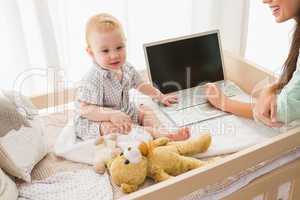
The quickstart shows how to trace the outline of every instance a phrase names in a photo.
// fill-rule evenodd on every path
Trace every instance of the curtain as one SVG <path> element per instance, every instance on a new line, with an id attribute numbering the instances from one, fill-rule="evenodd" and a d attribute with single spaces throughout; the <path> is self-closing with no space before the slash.
<path id="1" fill-rule="evenodd" d="M 23 1 L 21 0 L 0 0 L 1 19 L 0 23 L 1 29 L 0 35 L 1 45 L 0 49 L 1 53 L 0 68 L 1 79 L 0 84 L 0 89 L 13 90 L 18 91 L 28 96 L 37 95 L 41 93 L 52 92 L 55 90 L 55 86 L 54 82 L 57 82 L 58 78 L 56 74 L 60 71 L 60 67 L 57 50 L 56 41 L 54 37 L 53 29 L 46 1 L 32 0 Z"/>
<path id="2" fill-rule="evenodd" d="M 85 1 L 79 0 L 0 0 L 1 26 L 1 45 L 0 50 L 3 57 L 0 61 L 1 68 L 0 75 L 0 88 L 16 88 L 26 94 L 30 95 L 56 91 L 68 87 L 73 87 L 91 65 L 91 61 L 85 50 L 85 24 L 89 17 L 97 13 L 104 12 L 110 13 L 120 20 L 124 28 L 127 39 L 128 60 L 139 70 L 145 69 L 145 63 L 142 45 L 146 43 L 214 29 L 220 29 L 223 49 L 228 49 L 242 56 L 245 43 L 245 28 L 247 20 L 248 1 L 224 0 L 166 0 L 162 1 L 158 0 L 147 1 L 133 0 L 89 0 Z"/>

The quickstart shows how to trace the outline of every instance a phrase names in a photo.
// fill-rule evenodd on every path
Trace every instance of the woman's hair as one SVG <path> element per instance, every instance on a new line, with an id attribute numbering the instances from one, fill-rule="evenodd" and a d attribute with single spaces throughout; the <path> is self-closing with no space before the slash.
<path id="1" fill-rule="evenodd" d="M 124 37 L 124 33 L 121 24 L 116 18 L 109 14 L 105 13 L 101 13 L 91 17 L 88 21 L 86 25 L 86 42 L 89 47 L 90 45 L 90 36 L 92 32 L 106 32 L 113 31 L 117 29 L 121 31 L 122 36 Z"/>
<path id="2" fill-rule="evenodd" d="M 278 85 L 278 89 L 282 89 L 290 80 L 291 79 L 293 74 L 297 67 L 297 63 L 299 54 L 300 42 L 300 10 L 299 13 L 297 17 L 295 18 L 296 20 L 296 26 L 293 35 L 293 37 L 291 45 L 289 52 L 288 57 L 284 63 L 283 72 L 279 80 Z"/>

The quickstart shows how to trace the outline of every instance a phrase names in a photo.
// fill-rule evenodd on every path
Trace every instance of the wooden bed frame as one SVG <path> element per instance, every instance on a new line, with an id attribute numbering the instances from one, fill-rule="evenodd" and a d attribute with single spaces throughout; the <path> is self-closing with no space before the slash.
<path id="1" fill-rule="evenodd" d="M 299 127 L 279 135 L 268 141 L 251 147 L 247 149 L 233 154 L 221 159 L 212 165 L 190 171 L 186 173 L 166 181 L 145 188 L 125 196 L 122 199 L 177 199 L 200 189 L 207 185 L 214 184 L 267 160 L 274 159 L 283 153 L 288 152 L 300 146 L 300 129 Z M 289 189 L 289 200 L 300 200 L 300 159 L 296 160 L 254 180 L 249 184 L 238 191 L 225 198 L 227 200 L 252 199 L 263 194 L 263 199 L 272 200 L 277 198 L 278 187 L 282 184 L 289 182 L 291 186 Z M 233 55 L 228 52 L 224 52 L 225 72 L 225 78 L 231 80 L 241 87 L 246 92 L 250 94 L 253 89 L 258 82 L 267 78 L 274 79 L 272 73 L 258 66 L 243 59 Z M 65 104 L 74 100 L 74 89 L 66 89 L 60 92 L 48 94 L 31 98 L 34 103 L 39 109 Z"/>

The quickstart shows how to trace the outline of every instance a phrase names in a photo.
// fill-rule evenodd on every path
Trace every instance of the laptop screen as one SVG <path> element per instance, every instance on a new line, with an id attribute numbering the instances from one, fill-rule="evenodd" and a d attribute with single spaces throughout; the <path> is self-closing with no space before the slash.
<path id="1" fill-rule="evenodd" d="M 193 35 L 189 38 L 180 39 L 171 41 L 145 45 L 145 52 L 148 62 L 148 66 L 152 81 L 154 86 L 160 90 L 164 94 L 194 87 L 207 82 L 212 82 L 224 80 L 222 61 L 219 43 L 218 34 L 217 32 L 198 36 Z"/>

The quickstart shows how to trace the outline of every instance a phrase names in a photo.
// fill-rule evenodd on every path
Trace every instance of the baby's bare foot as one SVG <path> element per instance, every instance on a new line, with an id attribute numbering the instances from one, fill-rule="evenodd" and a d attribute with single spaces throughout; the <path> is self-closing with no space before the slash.
<path id="1" fill-rule="evenodd" d="M 175 141 L 179 141 L 188 139 L 190 136 L 190 132 L 189 128 L 185 127 L 187 128 L 182 128 L 177 131 L 179 132 L 171 133 L 167 136 L 172 140 Z"/>

